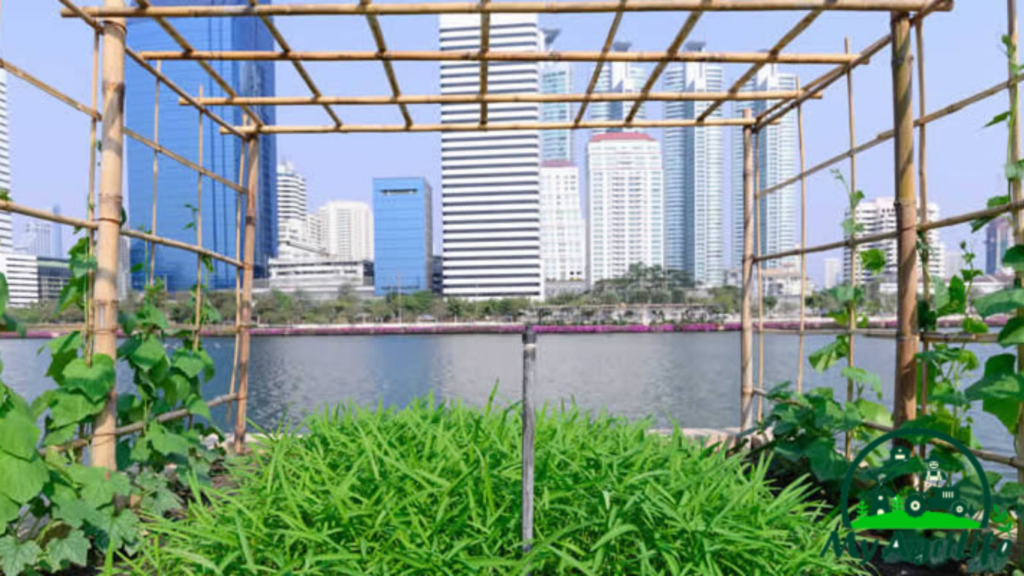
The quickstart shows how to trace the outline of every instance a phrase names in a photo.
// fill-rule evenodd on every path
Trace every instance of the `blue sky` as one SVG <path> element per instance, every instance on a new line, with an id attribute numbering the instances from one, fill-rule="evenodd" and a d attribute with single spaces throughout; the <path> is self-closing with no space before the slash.
<path id="1" fill-rule="evenodd" d="M 8 92 L 11 127 L 12 193 L 17 201 L 43 209 L 59 202 L 67 215 L 83 216 L 88 170 L 88 119 L 13 77 Z M 279 157 L 292 160 L 307 179 L 311 208 L 335 198 L 371 201 L 374 176 L 425 176 L 435 188 L 436 214 L 440 215 L 440 134 L 433 134 L 278 135 Z M 1005 129 L 983 127 L 990 117 L 1007 108 L 1005 92 L 928 126 L 929 199 L 939 204 L 942 217 L 983 207 L 985 199 L 1004 190 Z M 927 19 L 925 40 L 928 110 L 934 110 L 1005 79 L 1005 62 L 999 41 L 1006 28 L 1004 3 L 960 1 L 952 13 L 937 13 Z M 57 0 L 10 0 L 3 3 L 0 18 L 0 55 L 88 104 L 92 63 L 92 31 L 79 21 L 60 18 Z M 710 13 L 703 16 L 690 39 L 706 41 L 710 51 L 753 51 L 766 49 L 803 16 L 796 13 Z M 788 48 L 793 52 L 842 52 L 845 34 L 856 51 L 888 33 L 889 15 L 833 12 L 825 14 Z M 373 40 L 365 20 L 358 17 L 281 17 L 276 22 L 296 50 L 372 49 Z M 854 74 L 858 143 L 892 127 L 890 52 L 886 49 Z M 825 99 L 808 103 L 803 110 L 808 167 L 847 148 L 846 85 L 841 81 L 825 92 Z M 379 62 L 307 64 L 324 94 L 389 94 L 388 84 Z M 808 178 L 808 242 L 814 244 L 838 239 L 845 197 L 828 172 Z M 687 13 L 628 14 L 624 17 L 617 39 L 632 41 L 634 50 L 665 50 L 687 17 Z M 540 26 L 562 28 L 556 50 L 600 50 L 613 15 L 541 15 Z M 438 49 L 437 16 L 399 16 L 380 19 L 389 48 L 397 50 Z M 869 198 L 893 195 L 892 146 L 887 142 L 858 157 L 858 185 Z M 400 62 L 394 65 L 404 94 L 426 94 L 439 92 L 438 66 L 434 63 Z M 397 107 L 334 107 L 347 123 L 401 123 Z M 282 107 L 277 118 L 281 124 L 328 124 L 323 109 Z M 277 63 L 278 95 L 308 95 L 305 85 L 288 63 Z M 967 238 L 983 263 L 983 236 L 963 227 L 941 232 L 948 251 Z M 798 73 L 805 84 L 829 69 L 825 65 L 783 68 Z M 576 89 L 584 92 L 594 65 L 581 63 L 574 69 Z M 438 121 L 438 106 L 411 107 L 416 122 Z M 811 255 L 807 266 L 810 275 L 821 283 L 823 255 Z M 747 65 L 725 65 L 727 83 L 742 74 Z M 588 133 L 577 134 L 577 162 L 585 167 L 582 149 Z M 648 115 L 660 118 L 661 105 L 648 104 Z M 15 236 L 23 232 L 24 221 L 16 218 Z M 730 169 L 727 139 L 726 170 Z M 724 204 L 730 206 L 728 188 Z"/>

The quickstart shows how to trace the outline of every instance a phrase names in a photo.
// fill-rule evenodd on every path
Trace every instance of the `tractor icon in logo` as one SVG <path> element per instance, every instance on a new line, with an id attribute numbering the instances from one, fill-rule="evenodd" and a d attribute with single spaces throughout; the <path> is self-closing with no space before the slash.
<path id="1" fill-rule="evenodd" d="M 968 516 L 969 509 L 966 502 L 960 499 L 959 489 L 955 487 L 933 487 L 924 492 L 915 492 L 906 498 L 904 509 L 909 516 L 916 518 L 921 516 L 928 511 L 947 512 L 961 518 Z"/>

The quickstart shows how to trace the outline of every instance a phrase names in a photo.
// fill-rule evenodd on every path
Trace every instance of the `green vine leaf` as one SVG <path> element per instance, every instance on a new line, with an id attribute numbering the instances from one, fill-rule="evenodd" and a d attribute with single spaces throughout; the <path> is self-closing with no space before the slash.
<path id="1" fill-rule="evenodd" d="M 856 367 L 845 367 L 842 371 L 843 376 L 856 382 L 871 386 L 876 393 L 878 398 L 882 399 L 882 385 L 879 376 L 862 368 Z"/>
<path id="2" fill-rule="evenodd" d="M 12 536 L 8 535 L 0 539 L 0 566 L 6 576 L 20 576 L 26 569 L 35 565 L 42 551 L 36 543 L 32 541 L 22 543 Z"/>
<path id="3" fill-rule="evenodd" d="M 845 338 L 837 338 L 837 339 L 814 352 L 809 357 L 809 361 L 816 371 L 823 373 L 848 355 L 848 345 Z"/>
<path id="4" fill-rule="evenodd" d="M 5 496 L 0 495 L 0 525 L 5 525 L 10 522 L 17 519 L 20 515 L 20 506 Z"/>
<path id="5" fill-rule="evenodd" d="M 1010 201 L 1010 195 L 1000 195 L 988 199 L 986 204 L 988 208 L 994 208 L 1008 204 Z M 976 219 L 971 222 L 971 228 L 972 232 L 976 232 L 980 230 L 993 220 L 997 218 L 997 216 L 989 216 Z"/>
<path id="6" fill-rule="evenodd" d="M 63 372 L 64 386 L 69 390 L 80 390 L 93 401 L 103 401 L 114 386 L 116 376 L 114 361 L 108 354 L 94 354 L 91 367 L 84 358 L 78 358 L 68 363 Z"/>
<path id="7" fill-rule="evenodd" d="M 1017 272 L 1024 272 L 1024 245 L 1015 245 L 1006 250 L 1003 259 L 1003 265 L 1011 268 Z"/>
<path id="8" fill-rule="evenodd" d="M 157 337 L 151 335 L 144 338 L 141 342 L 131 353 L 129 357 L 132 362 L 143 369 L 149 371 L 166 359 L 166 353 L 162 343 Z"/>
<path id="9" fill-rule="evenodd" d="M 76 425 L 100 412 L 104 405 L 104 400 L 94 401 L 82 393 L 60 390 L 51 409 L 51 416 L 53 427 L 60 428 L 70 425 Z"/>
<path id="10" fill-rule="evenodd" d="M 983 321 L 979 319 L 971 317 L 964 317 L 962 321 L 962 329 L 965 333 L 974 334 L 986 334 L 989 330 L 988 325 Z"/>
<path id="11" fill-rule="evenodd" d="M 863 267 L 874 276 L 878 275 L 884 270 L 886 263 L 885 254 L 881 249 L 873 248 L 860 253 L 861 262 Z"/>
<path id="12" fill-rule="evenodd" d="M 51 540 L 47 546 L 46 555 L 48 563 L 55 569 L 65 569 L 71 564 L 84 567 L 88 561 L 88 553 L 92 545 L 81 530 L 73 530 L 63 538 Z"/>
<path id="13" fill-rule="evenodd" d="M 111 503 L 115 495 L 128 496 L 131 491 L 130 480 L 122 473 L 99 468 L 76 465 L 69 468 L 69 473 L 76 483 L 80 485 L 82 498 L 89 504 L 98 508 Z"/>
<path id="14" fill-rule="evenodd" d="M 1024 307 L 1024 289 L 1020 288 L 1010 288 L 998 291 L 975 300 L 974 305 L 975 310 L 984 318 L 997 314 L 1010 312 L 1020 308 Z"/>
<path id="15" fill-rule="evenodd" d="M 0 409 L 0 450 L 18 458 L 27 460 L 36 455 L 37 445 L 40 433 L 29 407 L 20 404 L 16 406 L 13 401 L 9 400 Z"/>
<path id="16" fill-rule="evenodd" d="M 24 505 L 39 494 L 49 479 L 49 472 L 46 466 L 36 453 L 31 459 L 22 459 L 4 452 L 0 452 L 0 495 L 4 495 L 16 503 Z"/>
<path id="17" fill-rule="evenodd" d="M 1004 347 L 1016 345 L 1024 344 L 1024 318 L 1020 317 L 1013 317 L 1008 320 L 1006 324 L 1000 332 L 998 338 L 999 344 Z"/>

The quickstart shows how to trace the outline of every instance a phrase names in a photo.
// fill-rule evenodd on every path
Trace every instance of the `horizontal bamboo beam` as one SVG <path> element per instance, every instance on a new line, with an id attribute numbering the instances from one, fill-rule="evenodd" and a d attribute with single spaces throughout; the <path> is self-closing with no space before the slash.
<path id="1" fill-rule="evenodd" d="M 585 121 L 578 124 L 570 121 L 564 122 L 513 122 L 480 124 L 476 123 L 446 124 L 416 124 L 409 126 L 396 124 L 366 125 L 347 124 L 342 126 L 302 125 L 267 125 L 259 127 L 244 126 L 238 129 L 244 133 L 273 134 L 311 134 L 356 133 L 427 132 L 476 132 L 495 131 L 566 130 L 576 128 L 635 128 L 697 127 L 736 126 L 750 125 L 753 121 L 740 118 L 715 118 L 700 122 L 693 120 L 636 120 L 630 123 L 619 121 Z"/>
<path id="2" fill-rule="evenodd" d="M 97 120 L 101 120 L 101 114 L 96 110 L 74 99 L 48 84 L 9 62 L 9 61 L 0 57 L 0 69 L 4 69 L 12 75 L 30 84 L 38 89 L 59 100 L 71 107 Z"/>
<path id="3" fill-rule="evenodd" d="M 221 254 L 214 251 L 190 244 L 144 232 L 127 228 L 122 228 L 120 232 L 121 236 L 126 236 L 169 247 L 185 250 L 202 256 L 206 256 L 233 266 L 237 268 L 242 268 L 243 264 L 241 261 Z"/>
<path id="4" fill-rule="evenodd" d="M 336 4 L 262 4 L 258 6 L 163 6 L 141 7 L 84 7 L 83 12 L 94 17 L 152 18 L 163 17 L 211 17 L 284 16 L 401 15 L 507 13 L 592 13 L 615 12 L 704 11 L 720 12 L 733 11 L 806 11 L 810 10 L 841 11 L 919 12 L 929 4 L 926 0 L 628 0 L 624 1 L 612 0 L 574 1 L 563 0 L 542 2 L 535 1 L 513 2 L 439 2 L 372 4 L 364 6 L 356 3 Z M 64 16 L 74 15 L 69 9 L 63 9 L 60 13 Z M 952 10 L 951 1 L 940 10 Z"/>
<path id="5" fill-rule="evenodd" d="M 428 61 L 577 62 L 596 62 L 602 59 L 601 52 L 589 51 L 546 52 L 506 51 L 284 51 L 163 51 L 140 51 L 139 56 L 152 61 L 206 60 L 213 61 Z M 678 52 L 667 57 L 668 62 L 819 64 L 845 64 L 855 61 L 859 55 L 840 53 L 780 53 L 776 54 L 763 52 Z M 607 61 L 634 62 L 659 62 L 666 59 L 666 52 L 610 52 L 603 58 Z"/>
<path id="6" fill-rule="evenodd" d="M 850 150 L 845 151 L 818 164 L 801 173 L 770 187 L 764 188 L 758 196 L 759 198 L 777 191 L 798 182 L 804 177 L 810 176 L 836 164 L 854 154 L 859 154 L 893 138 L 894 133 L 891 129 L 879 134 L 871 140 L 865 142 Z M 1024 75 L 1014 80 L 1004 80 L 990 87 L 941 108 L 914 120 L 915 127 L 920 127 L 953 114 L 971 105 L 998 94 L 1012 85 L 1024 81 Z M 772 116 L 771 119 L 778 119 L 782 116 Z"/>
<path id="7" fill-rule="evenodd" d="M 929 332 L 924 332 L 919 334 L 922 341 L 932 343 L 998 343 L 998 333 L 973 334 L 967 333 L 951 333 Z"/>
<path id="8" fill-rule="evenodd" d="M 145 420 L 116 428 L 114 432 L 115 437 L 119 437 L 140 432 L 152 421 L 163 423 L 184 418 L 195 414 L 187 409 L 181 409 L 164 413 L 151 420 Z M 39 449 L 40 455 L 45 455 L 47 450 L 63 451 L 69 449 L 78 449 L 89 445 L 91 438 L 91 434 L 74 440 L 70 444 L 60 445 Z M 238 399 L 238 393 L 218 396 L 207 402 L 207 407 L 212 408 Z"/>
<path id="9" fill-rule="evenodd" d="M 970 452 L 980 459 L 1001 464 L 1018 469 L 1024 470 L 1024 464 L 1016 459 L 990 451 L 972 448 L 968 448 Z M 890 426 L 883 425 L 868 421 L 862 421 L 861 424 L 866 428 L 883 432 L 891 432 L 895 429 Z M 953 447 L 940 439 L 930 438 L 925 440 L 930 444 L 942 446 Z M 754 394 L 768 398 L 768 392 L 762 389 L 753 389 Z M 791 404 L 798 404 L 793 400 L 783 400 L 782 403 Z"/>
<path id="10" fill-rule="evenodd" d="M 797 336 L 804 335 L 849 335 L 853 334 L 870 338 L 889 339 L 894 339 L 896 336 L 895 330 L 890 329 L 862 328 L 851 330 L 839 327 L 830 327 L 822 328 L 808 327 L 801 331 L 799 328 L 791 329 L 770 328 L 758 329 L 756 326 L 753 331 L 767 334 Z"/>
<path id="11" fill-rule="evenodd" d="M 207 97 L 197 100 L 205 106 L 231 106 L 244 104 L 262 106 L 317 106 L 325 104 L 332 105 L 393 105 L 399 103 L 415 105 L 443 104 L 518 103 L 582 102 L 588 100 L 592 102 L 641 101 L 641 94 L 607 92 L 588 95 L 584 93 L 574 94 L 511 93 L 507 94 L 458 94 L 404 95 L 396 97 L 388 95 L 368 96 L 329 96 L 315 97 L 301 96 Z M 803 95 L 803 91 L 782 91 L 741 92 L 736 94 L 725 92 L 651 92 L 642 100 L 661 101 L 693 101 L 791 99 Z M 179 104 L 188 104 L 184 99 L 179 99 Z"/>
<path id="12" fill-rule="evenodd" d="M 7 200 L 0 200 L 0 211 L 18 214 L 38 219 L 83 229 L 95 229 L 98 225 L 93 221 L 56 214 L 48 211 L 33 208 L 26 206 Z"/>

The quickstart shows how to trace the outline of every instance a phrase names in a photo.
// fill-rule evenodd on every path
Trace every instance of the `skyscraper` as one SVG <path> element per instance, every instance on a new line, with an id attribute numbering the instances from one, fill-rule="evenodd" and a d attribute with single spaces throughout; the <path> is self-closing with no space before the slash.
<path id="1" fill-rule="evenodd" d="M 595 90 L 599 93 L 639 93 L 647 81 L 648 73 L 641 65 L 632 62 L 618 61 L 610 61 L 603 64 Z M 617 102 L 594 102 L 590 104 L 591 116 L 592 120 L 624 120 L 629 113 L 634 103 L 630 101 L 619 101 Z M 607 132 L 644 132 L 643 128 L 627 129 L 617 128 L 613 129 L 593 129 L 591 134 L 599 134 Z M 632 43 L 628 42 L 614 42 L 613 51 L 628 51 Z M 646 119 L 646 103 L 638 111 L 636 119 Z"/>
<path id="2" fill-rule="evenodd" d="M 541 167 L 541 250 L 545 282 L 582 282 L 586 280 L 585 267 L 585 224 L 581 215 L 579 187 L 579 168 L 568 161 L 545 161 Z"/>
<path id="3" fill-rule="evenodd" d="M 573 139 L 571 130 L 546 130 L 541 132 L 541 161 L 573 162 Z M 546 62 L 541 65 L 541 94 L 568 94 L 572 92 L 572 68 L 568 62 Z M 547 102 L 541 104 L 541 119 L 545 122 L 568 122 L 573 120 L 571 102 Z M 549 50 L 560 33 L 559 29 L 544 29 L 545 50 Z"/>
<path id="4" fill-rule="evenodd" d="M 788 113 L 778 124 L 765 127 L 760 133 L 757 161 L 761 189 L 769 188 L 797 174 L 797 138 L 796 113 Z M 789 185 L 764 197 L 759 201 L 761 254 L 770 254 L 794 248 L 796 242 L 795 230 L 796 202 L 794 185 Z M 743 234 L 743 149 L 741 129 L 737 128 L 733 134 L 732 177 L 732 267 L 742 266 Z M 796 90 L 797 81 L 796 75 L 779 71 L 778 64 L 767 64 L 743 87 L 743 91 L 761 91 Z M 751 109 L 756 116 L 774 104 L 775 100 L 734 102 L 734 114 L 741 117 L 744 109 Z M 786 263 L 776 259 L 764 262 L 764 266 L 769 268 L 782 266 Z"/>
<path id="5" fill-rule="evenodd" d="M 860 235 L 879 234 L 896 231 L 896 209 L 893 197 L 880 197 L 861 201 L 856 210 L 856 222 L 864 227 Z M 872 249 L 879 249 L 885 254 L 886 265 L 881 275 L 889 279 L 895 279 L 897 271 L 897 239 L 887 240 L 857 245 L 857 253 Z M 932 277 L 938 279 L 943 278 L 945 265 L 944 246 L 941 242 L 938 229 L 932 229 L 927 232 L 927 240 L 930 246 L 929 273 Z M 875 278 L 864 268 L 858 259 L 857 281 L 862 284 L 870 282 Z M 928 208 L 928 221 L 938 220 L 940 214 L 938 204 L 929 201 Z M 844 279 L 849 279 L 851 250 L 847 247 L 844 251 Z"/>
<path id="6" fill-rule="evenodd" d="M 589 276 L 591 283 L 623 276 L 631 264 L 640 263 L 650 266 L 664 264 L 663 168 L 659 142 L 649 135 L 636 133 L 606 133 L 591 136 L 588 146 L 589 216 Z"/>
<path id="7" fill-rule="evenodd" d="M 1000 271 L 1003 266 L 1003 258 L 1009 247 L 1014 245 L 1013 236 L 1013 232 L 1010 220 L 1006 217 L 999 217 L 987 225 L 985 233 L 986 237 L 985 243 L 986 249 L 986 255 L 985 270 L 986 274 L 994 274 Z"/>
<path id="8" fill-rule="evenodd" d="M 724 234 L 723 129 L 719 127 L 669 128 L 664 130 L 665 209 L 665 259 L 667 268 L 684 271 L 695 284 L 703 286 L 720 286 L 724 280 Z M 721 67 L 701 62 L 671 65 L 666 72 L 664 87 L 668 92 L 719 92 L 723 90 L 723 73 Z M 666 103 L 664 117 L 668 119 L 695 119 L 710 106 L 709 102 L 678 101 Z M 704 51 L 704 43 L 693 42 L 687 45 L 688 51 Z M 720 108 L 711 114 L 711 118 L 720 118 L 723 112 Z"/>
<path id="9" fill-rule="evenodd" d="M 373 210 L 374 214 L 374 282 L 376 295 L 381 296 L 396 293 L 409 293 L 431 289 L 433 269 L 432 207 L 431 188 L 424 178 L 374 178 Z"/>
<path id="10" fill-rule="evenodd" d="M 374 232 L 373 215 L 367 203 L 354 201 L 330 201 L 318 210 L 318 214 L 321 227 L 321 243 L 327 254 L 339 260 L 348 262 L 366 260 L 372 260 L 374 256 Z"/>
<path id="11" fill-rule="evenodd" d="M 290 162 L 286 162 L 277 165 L 277 197 L 278 207 L 277 211 L 278 227 L 282 226 L 287 220 L 305 220 L 307 213 L 307 195 L 305 179 L 295 169 L 294 165 Z"/>
<path id="12" fill-rule="evenodd" d="M 38 220 L 30 220 L 25 223 L 24 232 L 16 243 L 16 251 L 20 253 L 40 257 L 47 257 L 51 256 L 52 243 L 51 240 L 51 223 Z"/>
<path id="13" fill-rule="evenodd" d="M 9 194 L 11 190 L 10 146 L 9 135 L 7 88 L 7 71 L 0 69 L 0 192 L 5 191 Z M 13 226 L 10 212 L 0 211 L 0 252 L 8 252 L 13 250 Z"/>
<path id="14" fill-rule="evenodd" d="M 840 284 L 842 277 L 842 264 L 839 258 L 834 257 L 824 258 L 824 289 L 830 289 Z"/>
<path id="15" fill-rule="evenodd" d="M 160 91 L 158 143 L 233 182 L 238 182 L 239 161 L 244 142 L 234 136 L 220 135 L 220 127 L 207 118 L 203 122 L 203 158 L 198 158 L 198 117 L 195 109 L 177 105 L 178 96 L 164 85 Z M 194 219 L 190 205 L 197 205 L 197 173 L 169 158 L 160 156 L 156 200 L 159 217 L 155 234 L 194 244 L 196 231 L 185 227 Z M 196 18 L 177 21 L 175 25 L 197 50 L 274 50 L 274 40 L 258 18 Z M 276 149 L 274 135 L 262 135 L 259 140 L 259 174 L 254 271 L 257 278 L 266 277 L 268 259 L 277 252 Z M 203 247 L 232 256 L 235 252 L 236 202 L 245 200 L 234 191 L 211 179 L 203 178 Z M 129 220 L 132 229 L 152 228 L 153 183 L 152 150 L 133 140 L 127 141 Z M 145 136 L 153 138 L 155 84 L 151 75 L 129 59 L 126 63 L 126 123 Z M 274 96 L 274 66 L 272 62 L 221 61 L 209 63 L 238 93 L 245 96 Z M 170 291 L 187 290 L 195 281 L 195 254 L 157 246 L 154 275 L 164 278 Z M 223 89 L 195 62 L 164 62 L 162 72 L 190 92 L 196 93 L 201 85 L 205 96 L 225 96 Z M 177 50 L 181 49 L 153 20 L 132 18 L 128 24 L 128 36 L 133 47 L 139 50 Z M 214 271 L 209 280 L 211 288 L 234 287 L 235 268 L 214 261 Z M 131 264 L 146 264 L 146 243 L 134 239 L 131 244 Z M 217 110 L 230 123 L 241 126 L 245 113 L 236 106 Z M 187 3 L 249 6 L 245 0 L 191 0 Z M 274 108 L 251 107 L 268 125 L 275 122 Z M 145 270 L 132 273 L 132 283 L 137 289 L 146 282 Z M 153 5 L 184 4 L 182 0 L 150 0 Z"/>
<path id="16" fill-rule="evenodd" d="M 60 258 L 64 257 L 62 237 L 62 226 L 57 223 L 50 223 L 50 236 L 51 244 L 50 255 L 55 258 Z M 56 216 L 61 214 L 61 207 L 58 203 L 53 206 L 53 212 Z"/>
<path id="17" fill-rule="evenodd" d="M 542 298 L 544 294 L 540 252 L 540 135 L 535 131 L 451 132 L 442 134 L 443 291 L 446 296 L 476 299 L 508 297 Z M 542 45 L 535 14 L 496 14 L 491 15 L 490 50 L 495 51 L 538 51 Z M 488 68 L 488 91 L 495 93 L 537 93 L 539 89 L 539 66 L 537 62 L 490 62 Z M 443 51 L 471 51 L 480 49 L 480 15 L 441 15 L 440 20 L 440 46 Z M 479 89 L 479 62 L 445 61 L 440 64 L 442 94 L 476 93 Z M 538 103 L 503 103 L 488 105 L 488 121 L 494 123 L 511 121 L 536 122 L 541 117 Z M 444 104 L 441 111 L 442 123 L 479 123 L 481 106 L 476 104 Z"/>
<path id="18" fill-rule="evenodd" d="M 277 165 L 277 234 L 277 253 L 280 258 L 287 259 L 315 257 L 323 251 L 320 234 L 319 216 L 308 214 L 306 186 L 305 180 L 290 161 Z"/>

